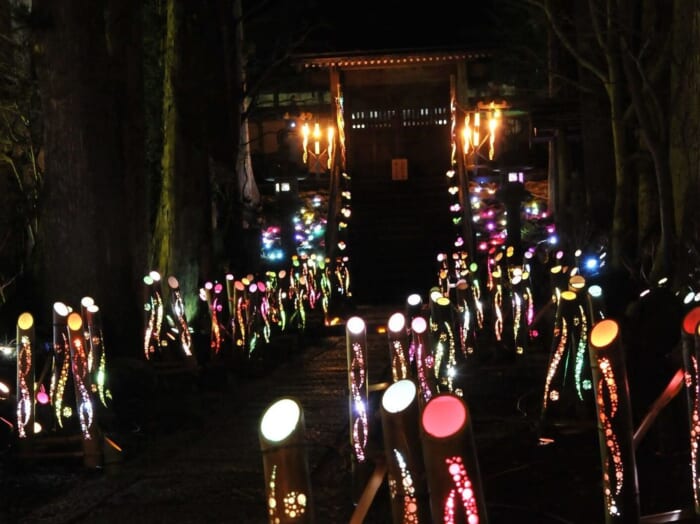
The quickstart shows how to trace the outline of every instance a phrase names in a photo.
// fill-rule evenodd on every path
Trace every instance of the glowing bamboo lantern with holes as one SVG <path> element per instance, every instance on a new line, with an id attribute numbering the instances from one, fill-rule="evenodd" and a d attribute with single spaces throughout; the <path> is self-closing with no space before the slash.
<path id="1" fill-rule="evenodd" d="M 35 413 L 34 395 L 35 391 L 35 373 L 34 360 L 35 334 L 33 317 L 29 312 L 24 312 L 18 317 L 17 326 L 16 349 L 17 380 L 16 391 L 16 411 L 17 437 L 22 440 L 34 435 Z"/>
<path id="2" fill-rule="evenodd" d="M 438 296 L 433 301 L 434 305 L 431 309 L 430 329 L 431 350 L 434 360 L 434 372 L 439 391 L 455 391 L 454 382 L 457 372 L 457 338 L 455 334 L 455 326 L 453 306 L 451 300 L 444 296 Z"/>
<path id="3" fill-rule="evenodd" d="M 413 338 L 410 333 L 413 319 L 418 316 L 421 316 L 423 305 L 423 299 L 419 294 L 413 293 L 407 297 L 405 305 L 405 313 L 404 313 L 409 333 L 409 361 L 415 377 L 415 348 L 413 344 Z"/>
<path id="4" fill-rule="evenodd" d="M 416 378 L 419 390 L 419 394 L 421 405 L 423 405 L 429 401 L 432 396 L 438 393 L 437 383 L 435 379 L 434 368 L 434 359 L 429 347 L 429 336 L 427 332 L 427 321 L 423 316 L 418 316 L 413 319 L 411 326 L 412 345 L 415 351 L 416 369 Z"/>
<path id="5" fill-rule="evenodd" d="M 387 332 L 390 356 L 392 379 L 395 382 L 399 380 L 410 378 L 409 345 L 409 339 L 406 324 L 406 319 L 403 313 L 397 312 L 390 316 L 387 325 Z"/>
<path id="6" fill-rule="evenodd" d="M 382 397 L 381 412 L 385 456 L 387 463 L 388 483 L 393 520 L 394 524 L 417 524 L 430 522 L 430 508 L 419 431 L 419 416 L 418 391 L 414 382 L 409 379 L 402 379 L 395 382 L 386 389 Z"/>
<path id="7" fill-rule="evenodd" d="M 346 321 L 346 341 L 349 396 L 348 400 L 349 414 L 349 429 L 351 449 L 352 489 L 353 502 L 357 503 L 371 472 L 368 454 L 369 432 L 369 416 L 368 393 L 369 395 L 367 356 L 367 340 L 366 325 L 363 319 L 357 316 L 353 316 Z"/>
<path id="8" fill-rule="evenodd" d="M 421 429 L 420 433 L 427 483 L 430 496 L 430 505 L 433 522 L 440 522 L 446 524 L 488 524 L 485 500 L 480 474 L 470 413 L 463 399 L 453 393 L 442 393 L 431 398 L 422 411 L 420 425 Z"/>
<path id="9" fill-rule="evenodd" d="M 587 290 L 586 296 L 587 300 L 587 311 L 589 318 L 589 322 L 593 324 L 606 318 L 606 313 L 605 302 L 602 288 L 598 285 L 591 285 Z"/>
<path id="10" fill-rule="evenodd" d="M 468 358 L 474 356 L 476 345 L 476 317 L 470 306 L 470 294 L 469 285 L 466 279 L 459 279 L 456 284 L 455 289 L 455 305 L 458 316 L 456 326 L 458 334 L 459 347 L 463 357 Z"/>
<path id="11" fill-rule="evenodd" d="M 178 280 L 174 275 L 170 275 L 167 280 L 169 290 L 170 304 L 170 308 L 173 315 L 175 325 L 174 329 L 177 335 L 180 348 L 187 362 L 191 364 L 195 364 L 192 351 L 192 339 L 186 313 L 184 301 Z"/>
<path id="12" fill-rule="evenodd" d="M 604 507 L 606 523 L 639 523 L 640 519 L 639 497 L 632 417 L 624 356 L 620 338 L 619 324 L 611 319 L 605 319 L 595 324 L 590 334 L 590 345 L 589 349 L 597 411 L 599 445 L 601 458 L 603 483 Z"/>
<path id="13" fill-rule="evenodd" d="M 145 285 L 144 310 L 145 314 L 144 325 L 144 339 L 143 344 L 144 356 L 146 360 L 152 360 L 160 355 L 161 336 L 162 324 L 164 315 L 163 304 L 160 281 L 160 274 L 156 271 L 152 271 L 142 279 Z"/>
<path id="14" fill-rule="evenodd" d="M 59 428 L 63 428 L 63 419 L 72 416 L 71 406 L 66 404 L 66 389 L 70 376 L 70 349 L 68 337 L 67 318 L 70 312 L 69 308 L 63 302 L 55 302 L 53 308 L 53 356 L 49 398 L 53 409 L 54 418 Z"/>
<path id="15" fill-rule="evenodd" d="M 698 333 L 700 326 L 700 305 L 690 310 L 683 318 L 681 334 L 681 345 L 683 362 L 685 387 L 687 399 L 688 416 L 690 433 L 690 454 L 691 476 L 695 514 L 700 516 L 700 337 Z"/>
<path id="16" fill-rule="evenodd" d="M 310 476 L 305 443 L 305 426 L 302 408 L 297 399 L 285 397 L 277 400 L 268 407 L 262 416 L 259 429 L 259 438 L 262 455 L 267 502 L 268 520 L 269 524 L 306 524 L 314 522 Z"/>
<path id="17" fill-rule="evenodd" d="M 83 320 L 80 314 L 72 311 L 67 318 L 69 336 L 71 368 L 79 422 L 83 440 L 83 464 L 89 468 L 96 468 L 102 466 L 101 445 L 97 428 L 91 391 L 91 380 L 88 361 L 89 349 L 84 336 Z"/>
<path id="18" fill-rule="evenodd" d="M 96 304 L 92 303 L 87 306 L 83 314 L 83 319 L 84 323 L 87 327 L 86 331 L 86 338 L 88 345 L 89 353 L 88 364 L 92 391 L 97 394 L 97 397 L 102 405 L 107 407 L 107 400 L 111 395 L 107 387 L 106 355 L 99 308 Z"/>

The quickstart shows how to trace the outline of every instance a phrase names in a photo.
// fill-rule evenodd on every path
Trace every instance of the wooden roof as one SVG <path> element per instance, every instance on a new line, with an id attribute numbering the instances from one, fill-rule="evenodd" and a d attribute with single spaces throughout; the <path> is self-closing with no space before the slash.
<path id="1" fill-rule="evenodd" d="M 293 61 L 300 67 L 304 69 L 321 69 L 338 68 L 346 70 L 379 69 L 434 65 L 444 65 L 457 62 L 474 61 L 490 57 L 491 53 L 485 50 L 400 50 L 398 51 L 355 52 L 340 54 L 313 54 L 297 55 Z"/>

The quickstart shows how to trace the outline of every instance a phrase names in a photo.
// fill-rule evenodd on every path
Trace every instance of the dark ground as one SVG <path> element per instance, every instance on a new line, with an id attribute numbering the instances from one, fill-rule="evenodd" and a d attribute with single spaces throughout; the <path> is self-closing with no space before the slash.
<path id="1" fill-rule="evenodd" d="M 131 523 L 267 523 L 263 471 L 257 428 L 265 408 L 277 398 L 292 394 L 303 405 L 313 490 L 312 499 L 317 524 L 350 523 L 355 508 L 351 497 L 350 446 L 348 433 L 346 344 L 344 326 L 325 328 L 318 323 L 302 335 L 285 336 L 270 345 L 266 362 L 254 367 L 203 367 L 196 373 L 162 374 L 139 362 L 111 362 L 114 399 L 112 416 L 104 420 L 106 434 L 124 450 L 114 456 L 106 455 L 103 470 L 85 471 L 79 458 L 29 460 L 18 457 L 16 446 L 6 449 L 0 463 L 0 522 L 4 524 Z M 548 350 L 535 346 L 517 362 L 494 347 L 479 346 L 485 353 L 463 369 L 459 379 L 472 417 L 478 459 L 490 524 L 598 524 L 604 522 L 599 448 L 594 420 L 580 419 L 554 424 L 554 444 L 538 446 L 540 405 Z M 659 514 L 692 508 L 686 420 L 673 414 L 684 409 L 679 395 L 668 407 L 637 452 L 641 510 L 646 522 L 667 522 Z M 370 385 L 389 380 L 389 354 L 386 335 L 375 330 L 400 308 L 360 306 L 353 312 L 364 318 L 368 326 Z M 375 496 L 364 523 L 391 523 L 388 489 L 385 481 Z M 378 442 L 380 426 L 376 415 L 370 435 Z M 372 394 L 373 405 L 378 406 L 378 393 Z"/>

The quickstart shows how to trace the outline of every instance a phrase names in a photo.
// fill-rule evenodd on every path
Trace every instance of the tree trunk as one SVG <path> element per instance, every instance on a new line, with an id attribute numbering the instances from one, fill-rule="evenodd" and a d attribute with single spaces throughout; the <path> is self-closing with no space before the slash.
<path id="1" fill-rule="evenodd" d="M 126 283 L 132 277 L 124 258 L 129 246 L 122 224 L 125 197 L 121 177 L 122 170 L 111 86 L 109 81 L 103 5 L 99 2 L 36 0 L 33 7 L 36 70 L 44 118 L 45 176 L 40 215 L 36 265 L 34 269 L 36 302 L 40 310 L 35 313 L 40 322 L 50 320 L 53 301 L 62 301 L 76 309 L 83 296 L 91 295 L 104 313 L 104 332 L 111 345 L 119 337 Z"/>
<path id="2" fill-rule="evenodd" d="M 196 324 L 197 310 L 201 310 L 197 294 L 199 288 L 211 275 L 211 253 L 212 231 L 209 169 L 204 129 L 195 86 L 198 76 L 192 72 L 203 57 L 196 40 L 197 29 L 190 23 L 196 16 L 188 17 L 185 9 L 196 9 L 193 4 L 184 5 L 174 0 L 168 0 L 166 4 L 166 32 L 164 56 L 162 181 L 153 239 L 152 266 L 164 279 L 173 274 L 178 280 L 183 293 L 188 317 Z"/>

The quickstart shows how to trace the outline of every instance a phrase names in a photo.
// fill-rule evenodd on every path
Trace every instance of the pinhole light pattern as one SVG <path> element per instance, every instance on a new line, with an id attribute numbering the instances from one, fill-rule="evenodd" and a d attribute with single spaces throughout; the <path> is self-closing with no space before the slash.
<path id="1" fill-rule="evenodd" d="M 348 343 L 348 373 L 350 396 L 350 431 L 353 454 L 358 463 L 363 463 L 367 460 L 366 451 L 368 440 L 368 418 L 367 407 L 368 391 L 366 357 L 366 334 L 364 321 L 358 317 L 351 317 L 346 324 Z"/>
<path id="2" fill-rule="evenodd" d="M 393 449 L 395 459 L 397 464 L 400 477 L 399 479 L 389 479 L 390 494 L 392 499 L 397 497 L 401 497 L 403 501 L 403 513 L 402 522 L 405 524 L 419 524 L 418 503 L 416 496 L 415 485 L 410 471 L 407 466 L 402 454 L 397 449 Z"/>
<path id="3" fill-rule="evenodd" d="M 388 340 L 390 349 L 392 380 L 395 382 L 404 379 L 409 378 L 408 343 L 407 342 L 408 338 L 406 328 L 406 319 L 403 314 L 396 312 L 389 319 L 387 327 Z"/>
<path id="4" fill-rule="evenodd" d="M 620 516 L 620 510 L 617 500 L 622 493 L 624 482 L 624 466 L 621 454 L 619 442 L 613 426 L 613 421 L 616 415 L 619 401 L 617 384 L 610 360 L 604 357 L 600 357 L 598 363 L 601 375 L 597 390 L 598 417 L 603 431 L 605 446 L 607 450 L 603 463 L 604 469 L 603 473 L 604 495 L 606 510 L 611 516 Z"/>
<path id="5" fill-rule="evenodd" d="M 413 346 L 415 353 L 416 368 L 418 383 L 423 402 L 427 403 L 435 393 L 433 371 L 434 359 L 427 344 L 426 336 L 427 322 L 423 317 L 415 317 L 412 322 L 412 336 Z"/>
<path id="6" fill-rule="evenodd" d="M 84 337 L 82 333 L 82 320 L 77 313 L 71 313 L 68 320 L 69 330 L 71 341 L 70 345 L 71 349 L 71 360 L 74 386 L 75 390 L 78 414 L 81 429 L 84 440 L 91 440 L 92 434 L 94 417 L 92 400 L 90 395 L 89 374 L 87 354 L 87 350 Z"/>
<path id="7" fill-rule="evenodd" d="M 180 347 L 185 355 L 189 357 L 192 356 L 192 343 L 190 330 L 186 315 L 184 300 L 177 280 L 173 275 L 167 280 L 170 287 L 170 300 L 171 310 L 173 314 L 178 334 Z"/>
<path id="8" fill-rule="evenodd" d="M 458 505 L 461 501 L 461 507 L 467 524 L 479 524 L 480 520 L 479 511 L 472 482 L 464 465 L 462 458 L 458 456 L 445 458 L 445 462 L 449 476 L 452 480 L 453 486 L 445 499 L 443 507 L 443 518 L 442 522 L 445 524 L 455 524 L 462 521 L 457 519 Z"/>
<path id="9" fill-rule="evenodd" d="M 107 399 L 111 397 L 111 393 L 107 387 L 106 382 L 107 369 L 105 345 L 100 321 L 99 320 L 99 307 L 95 304 L 91 304 L 86 308 L 85 321 L 88 327 L 89 355 L 90 381 L 90 385 L 91 391 L 96 392 L 99 400 L 102 405 L 107 407 Z"/>
<path id="10" fill-rule="evenodd" d="M 575 362 L 575 383 L 577 394 L 580 400 L 584 400 L 584 391 L 587 382 L 584 373 L 587 369 L 588 359 L 588 321 L 583 307 L 580 303 L 577 307 L 578 314 L 574 318 L 574 325 L 577 329 L 577 338 Z"/>
<path id="11" fill-rule="evenodd" d="M 63 322 L 66 322 L 63 316 L 61 324 L 54 323 L 52 376 L 51 377 L 49 397 L 53 406 L 55 418 L 59 427 L 63 428 L 63 419 L 65 415 L 70 415 L 70 409 L 64 409 L 65 394 L 70 374 L 70 345 L 68 340 L 67 327 Z"/>
<path id="12" fill-rule="evenodd" d="M 559 399 L 559 392 L 552 389 L 555 378 L 560 371 L 560 367 L 562 363 L 567 345 L 568 333 L 568 328 L 566 319 L 561 319 L 560 324 L 554 326 L 554 337 L 553 341 L 555 345 L 555 349 L 552 355 L 547 370 L 543 398 L 543 414 L 548 406 L 549 400 L 556 401 Z"/>
<path id="13" fill-rule="evenodd" d="M 460 348 L 464 357 L 467 357 L 474 354 L 476 335 L 475 318 L 470 309 L 468 296 L 469 292 L 468 285 L 465 279 L 460 279 L 457 283 L 455 290 L 456 299 L 455 304 L 456 310 L 458 314 L 458 337 Z"/>
<path id="14" fill-rule="evenodd" d="M 292 520 L 299 519 L 306 513 L 308 498 L 303 492 L 292 491 L 282 496 L 282 512 L 287 518 Z M 277 504 L 276 483 L 278 465 L 273 465 L 268 486 L 268 510 L 269 522 L 272 524 L 279 524 L 282 520 L 279 513 L 280 509 Z"/>
<path id="15" fill-rule="evenodd" d="M 698 478 L 698 462 L 700 442 L 700 385 L 698 363 L 697 355 L 689 355 L 686 359 L 687 362 L 685 366 L 684 379 L 688 400 L 690 427 L 690 455 L 691 477 L 693 492 L 694 503 L 696 508 L 700 505 L 699 493 L 700 489 L 700 481 Z"/>
<path id="16" fill-rule="evenodd" d="M 161 340 L 161 332 L 164 313 L 162 296 L 159 286 L 160 275 L 155 271 L 151 271 L 148 275 L 144 276 L 143 280 L 146 287 L 146 300 L 144 304 L 144 309 L 146 317 L 145 321 L 144 340 L 144 355 L 146 360 L 150 360 L 158 354 L 160 350 Z"/>
<path id="17" fill-rule="evenodd" d="M 17 410 L 17 427 L 18 437 L 22 439 L 27 437 L 27 427 L 33 432 L 33 418 L 34 402 L 33 395 L 34 385 L 33 344 L 32 335 L 19 327 L 21 320 L 18 324 L 17 351 L 17 402 L 16 406 Z"/>

